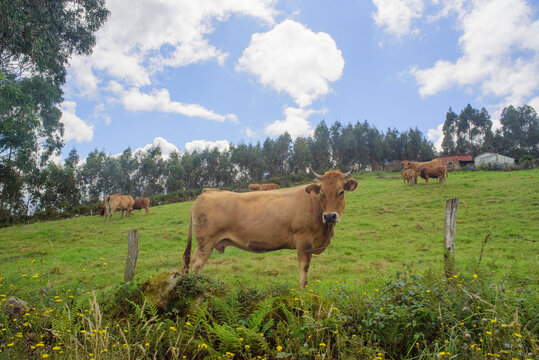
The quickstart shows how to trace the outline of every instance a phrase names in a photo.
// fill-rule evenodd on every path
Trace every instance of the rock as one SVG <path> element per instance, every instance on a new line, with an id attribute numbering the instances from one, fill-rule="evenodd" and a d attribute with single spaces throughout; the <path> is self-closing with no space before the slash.
<path id="1" fill-rule="evenodd" d="M 184 271 L 178 270 L 172 270 L 153 277 L 144 283 L 142 287 L 142 290 L 146 297 L 150 300 L 152 304 L 159 308 L 160 310 L 167 311 L 169 307 L 176 297 L 176 287 L 185 275 Z"/>
<path id="2" fill-rule="evenodd" d="M 13 296 L 11 296 L 6 300 L 4 308 L 4 312 L 13 319 L 14 318 L 19 318 L 24 314 L 30 310 L 28 304 L 24 301 Z"/>

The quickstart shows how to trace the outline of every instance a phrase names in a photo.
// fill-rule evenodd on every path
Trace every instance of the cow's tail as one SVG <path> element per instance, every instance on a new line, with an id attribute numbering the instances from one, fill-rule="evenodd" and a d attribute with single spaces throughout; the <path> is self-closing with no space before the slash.
<path id="1" fill-rule="evenodd" d="M 190 218 L 188 234 L 187 245 L 183 255 L 184 263 L 184 271 L 188 273 L 189 267 L 191 254 L 192 240 L 192 215 L 191 213 Z"/>

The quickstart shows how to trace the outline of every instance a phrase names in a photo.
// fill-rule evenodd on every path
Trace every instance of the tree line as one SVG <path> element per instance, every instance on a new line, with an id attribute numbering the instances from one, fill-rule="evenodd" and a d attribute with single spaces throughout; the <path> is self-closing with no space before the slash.
<path id="1" fill-rule="evenodd" d="M 443 128 L 444 135 L 441 152 L 437 153 L 432 144 L 418 128 L 401 131 L 389 128 L 384 133 L 365 121 L 345 125 L 336 121 L 329 128 L 324 120 L 317 125 L 312 136 L 293 138 L 287 133 L 273 139 L 267 137 L 263 143 L 231 145 L 228 150 L 220 151 L 216 148 L 184 153 L 174 152 L 165 158 L 158 146 L 145 151 L 133 152 L 130 147 L 118 155 L 108 155 L 102 150 L 95 149 L 82 161 L 74 148 L 62 163 L 48 162 L 44 167 L 37 153 L 27 159 L 23 168 L 11 167 L 11 177 L 2 178 L 0 184 L 2 191 L 0 211 L 0 221 L 4 225 L 30 218 L 51 218 L 94 212 L 105 194 L 122 193 L 138 197 L 151 197 L 154 204 L 192 199 L 205 187 L 214 187 L 245 190 L 248 184 L 269 181 L 287 186 L 295 182 L 310 179 L 307 169 L 311 167 L 320 173 L 331 168 L 347 169 L 357 166 L 362 168 L 404 160 L 425 161 L 440 155 L 471 154 L 476 155 L 487 150 L 518 158 L 539 157 L 538 116 L 532 106 L 510 107 L 503 110 L 500 129 L 493 131 L 490 116 L 485 109 L 478 110 L 468 105 L 458 115 L 449 108 Z M 0 169 L 7 169 L 9 158 L 0 157 Z"/>
<path id="2" fill-rule="evenodd" d="M 468 104 L 458 115 L 450 108 L 446 115 L 446 119 L 443 125 L 443 136 L 441 155 L 473 154 L 474 157 L 484 152 L 495 152 L 511 157 L 517 160 L 524 159 L 539 159 L 539 118 L 534 108 L 528 105 L 520 107 L 510 106 L 503 109 L 500 120 L 501 127 L 494 131 L 492 129 L 492 122 L 489 114 L 485 109 L 477 110 Z"/>
<path id="3" fill-rule="evenodd" d="M 82 161 L 74 148 L 61 165 L 50 161 L 43 167 L 38 156 L 31 157 L 34 161 L 27 161 L 27 167 L 19 169 L 12 168 L 11 176 L 1 180 L 2 200 L 0 210 L 0 221 L 5 225 L 32 217 L 51 218 L 93 211 L 105 194 L 122 193 L 138 197 L 153 197 L 154 202 L 170 202 L 193 198 L 204 187 L 217 187 L 233 189 L 246 188 L 248 183 L 275 181 L 285 185 L 308 177 L 307 170 L 309 166 L 321 172 L 330 168 L 348 169 L 353 166 L 365 166 L 403 159 L 426 160 L 436 156 L 433 146 L 417 128 L 400 132 L 395 129 L 389 129 L 384 133 L 372 126 L 367 121 L 344 125 L 338 121 L 329 127 L 323 120 L 315 129 L 312 137 L 298 137 L 294 141 L 288 132 L 274 139 L 267 137 L 263 143 L 231 145 L 226 151 L 220 151 L 216 148 L 184 153 L 172 152 L 166 159 L 158 146 L 145 151 L 134 152 L 129 148 L 117 155 L 108 155 L 102 150 L 94 150 Z M 7 167 L 6 159 L 0 158 L 0 166 Z"/>

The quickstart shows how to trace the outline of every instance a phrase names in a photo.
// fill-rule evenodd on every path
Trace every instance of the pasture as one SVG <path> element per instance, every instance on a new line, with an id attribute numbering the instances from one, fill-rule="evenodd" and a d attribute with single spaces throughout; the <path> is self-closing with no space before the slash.
<path id="1" fill-rule="evenodd" d="M 0 358 L 107 359 L 159 358 L 310 359 L 411 359 L 474 358 L 531 359 L 538 355 L 539 304 L 538 300 L 539 170 L 509 172 L 451 172 L 446 185 L 431 181 L 427 187 L 421 179 L 416 186 L 404 186 L 399 173 L 355 174 L 360 186 L 347 195 L 347 205 L 329 248 L 311 261 L 308 289 L 298 290 L 299 270 L 295 251 L 284 250 L 262 254 L 253 254 L 229 247 L 224 254 L 213 253 L 201 277 L 185 277 L 176 290 L 180 300 L 170 312 L 162 313 L 141 298 L 138 285 L 153 276 L 182 265 L 189 221 L 190 202 L 153 207 L 149 215 L 134 211 L 129 219 L 114 215 L 110 223 L 97 216 L 0 228 L 0 297 L 2 304 L 12 295 L 23 299 L 36 308 L 17 319 L 0 313 Z M 450 280 L 443 276 L 443 223 L 446 200 L 456 196 L 460 201 L 456 230 L 456 276 Z M 134 284 L 122 285 L 127 249 L 127 232 L 130 228 L 139 230 L 139 252 Z"/>
<path id="2" fill-rule="evenodd" d="M 494 278 L 533 284 L 539 283 L 539 245 L 539 170 L 511 172 L 469 172 L 451 173 L 446 186 L 434 182 L 427 187 L 420 178 L 417 186 L 405 186 L 397 173 L 355 174 L 360 186 L 346 195 L 347 203 L 342 222 L 338 224 L 331 244 L 322 255 L 313 256 L 309 273 L 310 284 L 328 288 L 336 281 L 370 291 L 380 285 L 406 262 L 414 262 L 418 271 L 440 273 L 443 268 L 443 223 L 446 198 L 459 197 L 460 205 L 457 218 L 456 261 L 458 271 L 468 275 L 482 272 Z M 82 290 L 101 290 L 122 282 L 127 250 L 127 230 L 139 229 L 139 254 L 135 278 L 141 280 L 181 265 L 186 242 L 191 202 L 153 207 L 147 217 L 143 211 L 133 211 L 131 218 L 122 218 L 116 213 L 110 223 L 104 223 L 102 216 L 94 216 L 16 226 L 0 229 L 0 277 L 17 289 L 12 291 L 22 297 L 34 297 L 38 289 L 75 288 Z M 284 250 L 260 254 L 253 254 L 230 247 L 222 255 L 214 251 L 203 272 L 211 278 L 223 281 L 227 287 L 265 287 L 286 284 L 295 287 L 300 279 L 296 251 Z M 489 238 L 484 247 L 481 265 L 477 267 L 483 241 L 489 232 Z"/>

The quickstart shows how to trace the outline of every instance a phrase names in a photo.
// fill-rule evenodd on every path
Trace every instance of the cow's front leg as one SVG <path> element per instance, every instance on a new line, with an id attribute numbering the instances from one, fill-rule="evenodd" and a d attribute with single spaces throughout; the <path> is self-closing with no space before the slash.
<path id="1" fill-rule="evenodd" d="M 311 246 L 311 245 L 298 247 L 298 257 L 300 269 L 300 287 L 304 289 L 307 285 L 307 274 L 309 269 L 310 263 L 312 257 Z"/>

